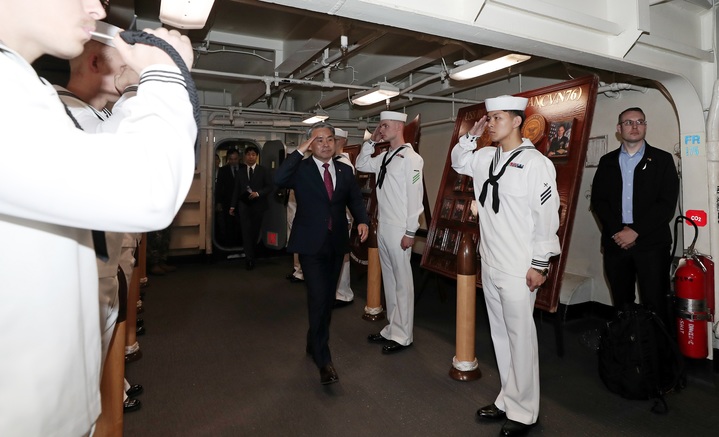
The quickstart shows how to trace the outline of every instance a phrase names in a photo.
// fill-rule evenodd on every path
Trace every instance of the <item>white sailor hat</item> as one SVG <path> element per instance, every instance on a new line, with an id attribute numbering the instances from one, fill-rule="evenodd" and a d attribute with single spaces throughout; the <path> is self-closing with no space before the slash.
<path id="1" fill-rule="evenodd" d="M 335 137 L 347 138 L 348 136 L 348 132 L 344 130 L 339 128 L 335 128 Z"/>
<path id="2" fill-rule="evenodd" d="M 96 25 L 96 33 L 102 35 L 106 35 L 110 37 L 114 38 L 116 34 L 122 30 L 122 29 L 111 24 L 97 20 Z M 112 39 L 103 38 L 92 34 L 91 39 L 100 42 L 109 46 L 114 47 Z"/>
<path id="3" fill-rule="evenodd" d="M 523 97 L 517 97 L 506 95 L 495 97 L 496 98 L 489 98 L 485 100 L 485 106 L 487 111 L 496 111 L 500 110 L 507 111 L 507 110 L 524 111 L 529 100 Z"/>
<path id="4" fill-rule="evenodd" d="M 407 118 L 407 114 L 393 111 L 382 111 L 380 114 L 380 120 L 393 120 L 397 121 L 406 122 Z"/>

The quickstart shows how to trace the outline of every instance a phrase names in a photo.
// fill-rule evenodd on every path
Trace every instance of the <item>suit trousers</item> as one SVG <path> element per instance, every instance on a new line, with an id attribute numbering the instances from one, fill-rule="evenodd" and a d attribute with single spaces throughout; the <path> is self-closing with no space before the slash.
<path id="1" fill-rule="evenodd" d="M 670 268 L 671 260 L 670 249 L 667 245 L 648 250 L 644 249 L 639 251 L 634 248 L 627 250 L 616 248 L 604 249 L 604 268 L 609 284 L 614 306 L 619 311 L 628 304 L 635 302 L 636 294 L 636 283 L 638 285 L 641 302 L 646 305 L 660 317 L 667 327 L 671 326 L 671 321 L 669 317 L 668 301 L 667 296 L 670 290 Z"/>
<path id="2" fill-rule="evenodd" d="M 530 291 L 526 284 L 526 278 L 509 275 L 482 263 L 482 283 L 501 384 L 501 390 L 495 401 L 495 405 L 506 412 L 507 418 L 525 424 L 534 424 L 538 418 L 540 394 L 537 333 L 533 317 L 533 311 L 537 293 Z"/>
<path id="3" fill-rule="evenodd" d="M 413 277 L 410 262 L 412 249 L 403 250 L 400 245 L 405 232 L 404 228 L 380 222 L 378 229 L 378 244 L 387 311 L 387 317 L 389 324 L 382 329 L 381 335 L 402 345 L 407 346 L 413 342 L 414 297 L 414 290 Z"/>
<path id="4" fill-rule="evenodd" d="M 261 205 L 241 205 L 239 212 L 243 246 L 247 261 L 254 261 L 255 257 L 255 247 L 258 241 L 265 210 Z"/>
<path id="5" fill-rule="evenodd" d="M 324 241 L 318 252 L 314 254 L 299 254 L 299 258 L 302 268 L 307 289 L 307 298 L 309 321 L 309 328 L 307 334 L 307 345 L 318 368 L 323 367 L 332 362 L 329 346 L 329 330 L 336 287 L 345 254 L 337 250 L 332 243 L 331 235 L 329 231 L 324 237 Z"/>

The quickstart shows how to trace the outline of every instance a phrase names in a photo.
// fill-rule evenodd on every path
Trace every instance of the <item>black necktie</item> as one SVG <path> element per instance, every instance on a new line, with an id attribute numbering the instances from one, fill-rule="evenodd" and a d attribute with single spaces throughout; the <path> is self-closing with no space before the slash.
<path id="1" fill-rule="evenodd" d="M 331 175 L 328 169 L 329 167 L 329 163 L 324 163 L 323 166 L 324 170 L 323 175 L 323 179 L 326 191 L 330 200 L 332 199 L 334 189 Z M 331 214 L 328 223 L 328 228 L 331 232 L 332 228 L 332 221 Z"/>
<path id="2" fill-rule="evenodd" d="M 251 180 L 253 176 L 254 172 L 254 171 L 253 167 L 250 167 L 249 170 L 249 179 Z"/>
<path id="3" fill-rule="evenodd" d="M 232 175 L 234 179 L 236 177 L 236 173 L 238 168 L 235 166 L 234 166 L 230 169 L 232 169 Z"/>
<path id="4" fill-rule="evenodd" d="M 479 197 L 478 198 L 479 203 L 483 206 L 486 198 L 488 185 L 492 185 L 493 190 L 492 197 L 492 208 L 495 213 L 498 213 L 500 203 L 498 193 L 499 186 L 498 181 L 500 179 L 510 162 L 520 154 L 524 149 L 530 147 L 523 147 L 513 153 L 508 160 L 502 167 L 497 175 L 493 174 L 495 162 L 498 162 L 498 156 L 490 163 L 488 179 L 484 183 Z"/>

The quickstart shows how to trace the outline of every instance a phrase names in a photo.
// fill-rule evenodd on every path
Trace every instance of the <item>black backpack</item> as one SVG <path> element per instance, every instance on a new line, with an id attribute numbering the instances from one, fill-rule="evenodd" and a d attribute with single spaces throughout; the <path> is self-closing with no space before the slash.
<path id="1" fill-rule="evenodd" d="M 666 414 L 669 410 L 663 396 L 670 391 L 682 389 L 686 384 L 684 369 L 684 360 L 674 339 L 670 336 L 662 322 L 657 315 L 645 307 L 634 304 L 626 310 L 619 313 L 617 317 L 608 323 L 600 339 L 598 354 L 599 373 L 602 380 L 609 390 L 625 398 L 639 400 L 658 399 L 650 411 L 659 414 Z"/>

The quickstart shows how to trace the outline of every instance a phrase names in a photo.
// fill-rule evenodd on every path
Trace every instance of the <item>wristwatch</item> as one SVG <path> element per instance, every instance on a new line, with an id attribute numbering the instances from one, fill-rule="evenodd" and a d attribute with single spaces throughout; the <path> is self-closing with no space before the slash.
<path id="1" fill-rule="evenodd" d="M 548 268 L 540 269 L 532 267 L 532 269 L 539 273 L 543 276 L 546 277 L 548 274 L 549 270 Z"/>

